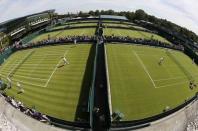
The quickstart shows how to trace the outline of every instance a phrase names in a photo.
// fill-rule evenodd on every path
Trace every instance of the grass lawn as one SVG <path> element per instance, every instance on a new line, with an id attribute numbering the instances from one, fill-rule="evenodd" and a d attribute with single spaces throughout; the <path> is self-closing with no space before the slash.
<path id="1" fill-rule="evenodd" d="M 108 26 L 118 27 L 122 27 L 131 28 L 129 27 L 137 29 L 146 30 L 145 28 L 139 26 L 131 25 L 124 24 L 116 23 L 103 23 L 104 26 L 108 28 Z"/>
<path id="2" fill-rule="evenodd" d="M 95 32 L 96 29 L 94 28 L 84 28 L 82 29 L 72 29 L 57 31 L 52 32 L 48 33 L 45 33 L 40 35 L 36 37 L 32 40 L 31 41 L 31 42 L 35 42 L 43 40 L 48 39 L 48 35 L 50 35 L 51 38 L 55 38 L 69 36 L 73 36 L 77 35 L 81 36 L 83 35 L 94 36 Z"/>
<path id="3" fill-rule="evenodd" d="M 125 115 L 124 120 L 134 120 L 144 118 L 158 114 L 163 112 L 163 111 L 167 106 L 173 108 L 182 103 L 187 99 L 193 97 L 198 90 L 196 88 L 192 90 L 189 87 L 189 81 L 188 77 L 185 72 L 186 70 L 193 77 L 196 82 L 198 82 L 198 70 L 197 65 L 193 64 L 192 60 L 182 52 L 175 51 L 171 50 L 170 52 L 173 57 L 177 59 L 176 63 L 168 54 L 166 49 L 149 47 L 143 46 L 127 45 L 119 44 L 107 44 L 106 47 L 108 64 L 110 85 L 111 92 L 112 108 L 113 112 L 117 110 L 121 112 Z M 164 57 L 164 61 L 161 66 L 158 64 L 160 57 Z"/>
<path id="4" fill-rule="evenodd" d="M 78 24 L 83 23 L 81 24 L 86 23 L 98 23 L 98 20 L 79 20 L 81 21 L 77 21 L 65 22 L 65 24 Z"/>
<path id="5" fill-rule="evenodd" d="M 90 50 L 91 48 L 91 44 L 82 44 L 77 46 L 71 45 L 51 46 L 39 48 L 25 50 L 19 51 L 15 53 L 10 57 L 6 61 L 0 68 L 1 76 L 5 81 L 9 73 L 14 74 L 11 78 L 13 86 L 10 90 L 7 89 L 6 93 L 10 96 L 12 96 L 21 101 L 29 107 L 33 107 L 37 110 L 43 113 L 51 116 L 57 118 L 69 121 L 74 121 L 78 116 L 77 108 L 82 108 L 79 110 L 86 110 L 87 106 L 87 100 L 83 103 L 79 103 L 79 98 L 82 93 L 82 88 L 89 87 L 88 82 L 85 83 L 84 78 Z M 15 86 L 18 81 L 21 85 L 25 92 L 21 94 L 16 93 L 20 90 Z M 63 56 L 65 56 L 69 64 L 65 65 L 63 63 Z M 88 73 L 86 77 L 88 79 L 91 68 L 88 68 Z M 62 65 L 65 66 L 58 67 Z"/>
<path id="6" fill-rule="evenodd" d="M 85 26 L 97 26 L 97 23 L 75 23 L 77 24 L 73 24 L 67 25 L 57 26 L 51 29 L 65 29 L 63 28 L 70 26 L 68 27 L 72 27 Z"/>
<path id="7" fill-rule="evenodd" d="M 114 20 L 116 21 L 112 20 L 102 20 L 103 24 L 106 23 L 113 23 L 117 24 L 115 23 L 122 24 L 120 23 L 124 24 L 133 25 L 137 25 L 135 23 L 124 21 L 120 21 Z"/>
<path id="8" fill-rule="evenodd" d="M 105 28 L 104 31 L 104 35 L 108 35 L 106 36 L 114 34 L 116 36 L 129 36 L 133 38 L 138 38 L 151 39 L 152 34 L 153 35 L 153 39 L 160 40 L 158 41 L 166 42 L 170 44 L 170 42 L 164 38 L 160 36 L 155 34 L 142 31 L 138 31 L 125 29 L 123 29 L 109 28 Z"/>

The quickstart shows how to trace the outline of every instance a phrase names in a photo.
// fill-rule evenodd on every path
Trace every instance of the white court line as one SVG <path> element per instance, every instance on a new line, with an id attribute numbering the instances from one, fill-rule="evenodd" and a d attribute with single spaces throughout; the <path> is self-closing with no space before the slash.
<path id="1" fill-rule="evenodd" d="M 66 51 L 61 49 L 61 48 L 57 48 L 53 50 L 50 49 L 42 50 L 42 52 L 40 52 L 41 50 L 38 51 L 37 49 L 37 54 L 35 55 L 40 55 L 41 54 L 42 56 L 43 53 L 50 54 L 58 54 L 60 53 L 56 51 L 58 50 L 63 51 Z M 69 48 L 68 46 L 67 48 Z M 54 47 L 54 46 L 53 45 L 53 47 Z"/>
<path id="2" fill-rule="evenodd" d="M 8 70 L 9 70 L 9 72 L 7 74 L 8 77 L 10 73 L 17 65 L 19 65 L 19 64 L 21 60 L 20 59 L 14 62 L 17 62 L 17 64 L 13 64 L 10 66 Z M 4 70 L 7 69 L 6 67 Z M 11 70 L 11 71 L 10 71 L 10 70 Z"/>
<path id="3" fill-rule="evenodd" d="M 3 71 L 4 69 L 8 68 L 7 65 L 8 65 L 8 63 L 10 63 L 10 61 L 7 61 L 7 60 L 3 63 L 3 65 L 1 66 L 0 71 Z M 17 60 L 13 60 L 14 62 L 13 63 L 15 63 Z M 9 65 L 11 65 L 9 64 Z M 10 67 L 9 68 L 10 68 Z"/>
<path id="4" fill-rule="evenodd" d="M 39 67 L 39 70 L 35 70 L 35 72 L 40 72 L 38 73 L 42 72 L 40 73 L 45 73 L 48 74 L 44 71 L 49 71 L 49 72 L 55 68 L 51 67 L 50 68 L 47 66 L 41 66 L 43 67 Z M 20 69 L 20 73 L 16 73 L 20 75 L 22 74 L 25 75 L 23 74 L 27 75 L 29 75 L 27 74 L 33 75 L 31 74 L 30 73 L 31 68 L 30 67 L 28 68 L 24 68 L 24 67 Z M 8 74 L 9 72 L 9 71 L 7 68 L 5 71 L 5 69 L 2 71 L 1 72 Z M 55 64 L 51 65 L 52 66 Z"/>
<path id="5" fill-rule="evenodd" d="M 63 59 L 59 60 L 58 64 L 56 66 L 50 76 L 44 87 L 47 87 L 48 84 L 56 70 L 57 70 L 58 66 L 62 60 Z M 68 50 L 66 50 L 64 54 L 64 58 L 68 52 Z"/>
<path id="6" fill-rule="evenodd" d="M 47 54 L 47 56 L 60 56 L 62 54 Z M 35 55 L 32 57 L 43 57 L 43 55 Z"/>
<path id="7" fill-rule="evenodd" d="M 169 86 L 178 85 L 190 82 L 188 81 L 184 81 L 186 82 L 179 82 L 172 84 L 161 86 L 155 87 L 157 88 L 168 87 Z"/>
<path id="8" fill-rule="evenodd" d="M 48 66 L 41 66 L 38 71 L 37 69 L 36 72 L 50 71 L 54 69 L 53 67 L 48 68 L 50 67 Z M 24 67 L 20 69 L 20 72 L 23 73 L 28 73 L 29 74 L 31 69 L 33 68 L 30 67 Z M 9 73 L 10 70 L 8 69 L 4 69 L 3 72 Z M 51 64 L 52 67 L 54 64 Z"/>
<path id="9" fill-rule="evenodd" d="M 151 80 L 152 82 L 153 80 L 153 84 L 155 84 L 154 81 L 158 81 L 169 80 L 174 79 L 185 78 L 187 77 L 182 76 L 184 77 L 176 77 L 168 78 L 164 79 L 152 80 L 152 78 L 149 73 L 145 66 L 144 65 L 140 58 L 136 52 L 134 52 L 136 56 L 141 64 L 145 71 L 148 75 Z M 188 81 L 181 81 L 183 82 L 178 82 L 174 83 L 161 86 L 155 86 L 155 88 L 169 87 L 170 86 L 179 85 L 184 84 L 190 82 Z M 176 67 L 174 66 L 167 66 L 170 67 Z M 198 76 L 198 75 L 194 75 L 193 77 Z M 140 55 L 142 55 L 141 53 Z"/>
<path id="10" fill-rule="evenodd" d="M 32 68 L 34 69 L 31 69 L 31 71 L 28 76 L 29 76 L 36 70 L 38 66 L 40 66 L 43 61 L 46 57 L 46 55 L 45 55 L 41 57 L 43 58 L 41 59 L 40 59 L 38 63 Z"/>
<path id="11" fill-rule="evenodd" d="M 110 115 L 112 115 L 112 104 L 111 91 L 111 85 L 110 81 L 109 76 L 108 61 L 108 57 L 107 54 L 106 45 L 104 45 L 105 55 L 105 61 L 106 71 L 107 81 L 107 85 L 108 97 L 109 95 L 108 99 L 109 105 Z"/>
<path id="12" fill-rule="evenodd" d="M 160 65 L 165 69 L 169 76 L 170 77 L 172 77 L 172 73 L 167 69 L 169 68 L 165 68 L 167 67 L 163 65 L 165 64 Z M 139 54 L 138 52 L 138 55 L 143 55 L 150 56 L 154 58 L 156 59 L 154 60 L 158 60 L 158 58 L 156 58 L 160 56 L 158 55 L 153 55 L 147 54 L 149 55 L 145 54 Z M 162 57 L 167 58 L 165 56 Z M 156 61 L 156 63 L 157 63 L 157 62 Z M 154 81 L 155 81 L 155 80 L 154 79 Z"/>
<path id="13" fill-rule="evenodd" d="M 177 79 L 186 78 L 188 77 L 181 76 L 183 77 L 178 77 L 166 78 L 154 80 L 155 81 L 161 81 L 172 80 Z"/>
<path id="14" fill-rule="evenodd" d="M 83 35 L 85 31 L 86 30 L 81 30 L 83 31 L 79 34 L 82 35 Z"/>
<path id="15" fill-rule="evenodd" d="M 25 82 L 20 80 L 14 79 L 11 80 L 13 81 L 23 83 L 29 85 L 40 87 L 45 87 L 43 85 L 31 84 L 33 83 Z M 7 79 L 7 77 L 3 76 L 1 77 L 3 77 Z"/>
<path id="16" fill-rule="evenodd" d="M 27 67 L 25 66 L 21 68 L 33 68 L 30 66 L 34 66 L 38 64 L 25 63 L 25 64 L 22 65 L 27 65 Z M 47 66 L 42 66 L 45 65 L 50 65 L 50 64 L 54 65 L 54 63 L 45 63 L 40 66 L 42 67 L 49 67 Z M 12 66 L 10 67 L 9 68 L 13 68 L 11 67 L 15 66 L 19 64 L 13 64 L 8 66 Z M 7 68 L 9 67 L 4 68 L 8 70 L 11 70 Z M 50 62 L 51 62 L 51 61 L 50 60 Z"/>
<path id="17" fill-rule="evenodd" d="M 164 65 L 163 63 L 162 66 L 167 72 L 169 76 L 169 77 L 173 77 L 172 72 L 169 70 L 170 69 L 165 66 Z"/>
<path id="18" fill-rule="evenodd" d="M 188 83 L 190 81 L 186 81 L 182 82 L 179 82 L 167 85 L 162 86 L 158 86 L 157 88 L 166 87 L 176 85 L 185 84 L 183 83 Z M 194 77 L 197 78 L 198 76 Z"/>
<path id="19" fill-rule="evenodd" d="M 186 76 L 180 77 L 182 76 L 178 77 L 167 78 L 154 80 L 155 81 L 162 81 L 174 79 L 184 78 L 188 78 Z M 194 75 L 193 77 L 196 77 L 194 78 L 198 77 L 198 75 Z"/>
<path id="20" fill-rule="evenodd" d="M 121 31 L 116 30 L 117 33 L 121 36 L 123 35 L 119 32 Z"/>
<path id="21" fill-rule="evenodd" d="M 163 63 L 161 66 L 165 69 L 169 76 L 170 77 L 168 78 L 173 77 L 172 74 L 172 72 L 167 68 L 166 67 Z M 153 56 L 156 60 L 157 62 L 159 60 L 159 56 Z M 166 60 L 166 56 L 162 56 L 165 58 Z M 154 79 L 154 81 L 155 81 L 155 80 Z"/>
<path id="22" fill-rule="evenodd" d="M 156 86 L 152 78 L 149 73 L 144 64 L 140 58 L 134 50 L 133 52 L 140 63 L 146 73 L 149 77 L 154 87 L 156 88 Z"/>
<path id="23" fill-rule="evenodd" d="M 38 80 L 45 81 L 43 80 L 47 81 L 48 79 L 39 78 L 35 78 L 21 75 L 13 75 L 16 76 L 29 79 Z M 8 74 L 7 73 L 3 72 L 1 73 L 5 73 L 4 75 Z"/>
<path id="24" fill-rule="evenodd" d="M 5 69 L 9 68 L 9 70 L 13 68 L 15 66 L 19 64 L 17 63 L 19 63 L 21 59 L 17 58 L 17 60 L 16 60 L 11 64 L 7 65 L 9 66 L 4 68 L 7 68 Z"/>
<path id="25" fill-rule="evenodd" d="M 151 56 L 155 57 L 156 56 L 160 56 L 158 55 L 154 55 L 141 53 L 137 53 L 138 55 L 142 55 Z"/>
<path id="26" fill-rule="evenodd" d="M 169 80 L 183 78 L 187 78 L 183 76 L 184 77 L 174 77 L 161 79 L 155 80 L 153 81 L 162 81 Z M 166 70 L 170 77 L 170 74 L 172 77 L 172 72 L 171 74 L 167 68 L 167 66 L 162 65 L 165 70 Z M 155 58 L 159 55 L 150 55 L 148 56 L 153 56 Z M 138 55 L 147 55 L 145 54 L 139 54 L 138 52 Z"/>
<path id="27" fill-rule="evenodd" d="M 41 81 L 45 80 L 46 81 L 48 79 L 36 78 L 30 77 L 19 75 L 13 75 L 16 76 L 29 79 L 37 80 L 41 80 Z"/>
<path id="28" fill-rule="evenodd" d="M 43 85 L 31 84 L 33 83 L 25 82 L 20 80 L 14 79 L 11 80 L 22 83 L 29 85 L 40 87 L 45 87 Z"/>
<path id="29" fill-rule="evenodd" d="M 26 56 L 21 59 L 20 60 L 17 64 L 17 65 L 13 67 L 15 68 L 12 68 L 12 69 L 9 73 L 7 77 L 11 76 L 10 75 L 17 67 L 26 57 L 29 57 L 27 56 L 31 54 L 30 53 L 34 50 L 32 50 L 28 52 L 27 55 L 24 55 Z"/>
<path id="30" fill-rule="evenodd" d="M 25 63 L 25 64 L 22 65 L 38 65 L 36 64 L 32 64 Z M 9 64 L 12 66 L 19 65 L 17 64 Z"/>

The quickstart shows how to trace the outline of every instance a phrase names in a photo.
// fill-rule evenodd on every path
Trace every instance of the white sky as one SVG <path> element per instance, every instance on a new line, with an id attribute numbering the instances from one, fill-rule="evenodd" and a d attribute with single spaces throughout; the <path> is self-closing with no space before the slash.
<path id="1" fill-rule="evenodd" d="M 198 5 L 197 0 L 0 0 L 0 22 L 26 15 L 39 12 L 44 10 L 51 9 L 57 9 L 55 10 L 59 13 L 76 12 L 83 10 L 81 11 L 97 10 L 96 9 L 102 10 L 112 9 L 116 11 L 134 11 L 137 9 L 143 9 L 149 14 L 156 16 L 160 18 L 164 18 L 177 24 L 185 27 L 197 33 L 198 35 Z"/>

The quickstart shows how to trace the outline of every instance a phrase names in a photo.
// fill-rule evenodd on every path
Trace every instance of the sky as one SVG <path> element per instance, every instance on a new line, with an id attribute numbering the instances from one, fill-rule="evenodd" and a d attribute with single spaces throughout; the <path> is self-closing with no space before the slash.
<path id="1" fill-rule="evenodd" d="M 61 14 L 69 12 L 74 12 L 94 10 L 99 9 L 99 10 L 103 10 L 112 9 L 116 11 L 134 11 L 138 9 L 142 9 L 146 11 L 148 14 L 153 15 L 160 18 L 166 19 L 175 23 L 179 25 L 187 28 L 193 31 L 197 34 L 198 34 L 198 7 L 197 0 L 0 0 L 0 23 L 4 21 L 22 16 L 50 9 L 55 9 L 57 13 L 61 13 Z"/>

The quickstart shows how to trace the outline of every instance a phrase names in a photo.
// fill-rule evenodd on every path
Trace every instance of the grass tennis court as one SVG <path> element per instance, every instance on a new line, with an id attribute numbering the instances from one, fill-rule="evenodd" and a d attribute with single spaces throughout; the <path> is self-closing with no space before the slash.
<path id="1" fill-rule="evenodd" d="M 192 90 L 189 87 L 189 80 L 186 71 L 193 77 L 196 83 L 198 82 L 198 69 L 196 64 L 193 64 L 192 60 L 182 52 L 174 51 L 173 50 L 169 51 L 173 57 L 178 60 L 173 60 L 168 54 L 166 49 L 141 46 L 118 44 L 107 44 L 106 47 L 108 64 L 110 85 L 111 93 L 112 106 L 113 112 L 117 110 L 124 114 L 124 120 L 134 120 L 152 116 L 161 113 L 168 105 L 171 109 L 182 103 L 187 99 L 193 97 L 198 90 L 196 88 Z M 164 57 L 164 61 L 161 66 L 158 64 L 160 57 Z"/>
<path id="2" fill-rule="evenodd" d="M 113 23 L 117 24 L 115 23 L 120 24 L 124 24 L 133 25 L 137 25 L 137 24 L 130 22 L 125 21 L 121 21 L 107 20 L 102 20 L 103 23 Z"/>
<path id="3" fill-rule="evenodd" d="M 78 113 L 76 108 L 80 108 L 80 111 L 86 110 L 87 106 L 87 101 L 81 97 L 82 100 L 84 100 L 83 104 L 79 102 L 79 98 L 82 92 L 82 88 L 89 87 L 88 82 L 84 78 L 89 79 L 89 76 L 91 68 L 86 68 L 87 64 L 90 64 L 88 60 L 90 54 L 91 44 L 82 44 L 77 46 L 72 45 L 50 46 L 46 47 L 31 49 L 19 51 L 15 53 L 10 57 L 6 61 L 0 68 L 1 76 L 5 81 L 7 76 L 11 73 L 13 76 L 11 77 L 13 86 L 11 89 L 7 89 L 6 93 L 10 96 L 12 96 L 19 100 L 29 107 L 32 107 L 39 111 L 43 113 L 51 116 L 57 118 L 69 121 L 75 121 Z M 20 82 L 21 85 L 25 92 L 21 94 L 17 94 L 18 90 L 16 86 L 16 82 Z M 65 56 L 69 64 L 63 65 L 63 56 Z M 88 72 L 85 77 L 85 71 Z"/>
<path id="4" fill-rule="evenodd" d="M 135 25 L 124 24 L 120 23 L 103 23 L 103 27 L 104 26 L 108 28 L 108 26 L 117 27 L 121 27 L 132 28 L 136 29 L 147 30 L 145 28 Z"/>
<path id="5" fill-rule="evenodd" d="M 134 38 L 138 38 L 151 39 L 152 35 L 154 37 L 152 38 L 160 41 L 165 42 L 166 42 L 170 44 L 170 42 L 164 38 L 160 36 L 155 34 L 142 31 L 139 31 L 124 29 L 108 28 L 104 28 L 104 35 L 108 35 L 106 36 L 114 34 L 116 36 L 128 36 Z"/>
<path id="6" fill-rule="evenodd" d="M 78 21 L 69 21 L 71 22 L 68 21 L 63 24 L 78 24 L 82 23 L 80 24 L 91 23 L 98 23 L 98 20 L 82 20 Z"/>
<path id="7" fill-rule="evenodd" d="M 48 39 L 48 36 L 49 34 L 51 38 L 55 38 L 69 36 L 75 36 L 77 35 L 81 36 L 83 35 L 94 36 L 95 32 L 95 28 L 84 28 L 82 29 L 72 29 L 57 31 L 52 32 L 48 33 L 45 33 L 38 36 L 32 40 L 30 41 L 33 42 L 40 41 L 46 39 Z"/>
<path id="8" fill-rule="evenodd" d="M 71 24 L 67 25 L 57 26 L 51 29 L 64 29 L 64 28 L 69 26 L 70 27 L 76 27 L 83 26 L 81 27 L 86 26 L 97 26 L 97 23 L 74 23 L 76 24 Z"/>

